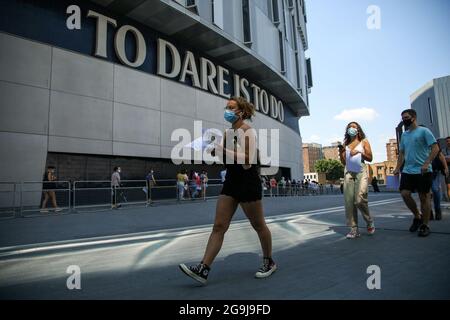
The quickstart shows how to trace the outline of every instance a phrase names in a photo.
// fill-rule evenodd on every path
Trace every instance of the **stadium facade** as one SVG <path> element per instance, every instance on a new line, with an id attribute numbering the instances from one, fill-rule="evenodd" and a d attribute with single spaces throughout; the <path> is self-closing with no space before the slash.
<path id="1" fill-rule="evenodd" d="M 172 141 L 171 134 L 176 128 L 185 128 L 193 132 L 195 121 L 202 121 L 203 128 L 226 129 L 227 125 L 223 118 L 223 111 L 228 97 L 235 95 L 244 96 L 256 105 L 258 111 L 253 123 L 254 128 L 279 129 L 280 174 L 297 179 L 303 177 L 302 141 L 298 125 L 299 117 L 309 115 L 308 94 L 312 85 L 310 61 L 304 56 L 308 46 L 305 9 L 303 0 L 196 0 L 141 0 L 49 1 L 12 0 L 0 2 L 0 147 L 2 151 L 0 181 L 41 181 L 46 166 L 55 165 L 60 180 L 99 180 L 109 178 L 113 166 L 121 165 L 126 179 L 140 179 L 151 166 L 160 178 L 173 178 L 177 168 L 171 161 L 171 150 L 177 142 Z"/>

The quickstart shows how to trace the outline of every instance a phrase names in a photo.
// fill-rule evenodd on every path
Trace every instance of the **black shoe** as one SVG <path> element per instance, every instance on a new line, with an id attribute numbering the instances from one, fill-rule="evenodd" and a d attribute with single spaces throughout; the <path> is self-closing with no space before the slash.
<path id="1" fill-rule="evenodd" d="M 203 264 L 193 265 L 195 266 L 189 266 L 189 267 L 184 264 L 180 264 L 179 267 L 185 274 L 204 285 L 207 283 L 207 279 L 210 269 L 207 265 Z"/>
<path id="2" fill-rule="evenodd" d="M 256 278 L 264 278 L 268 277 L 274 273 L 277 269 L 277 266 L 273 260 L 264 258 L 262 265 L 255 275 Z"/>
<path id="3" fill-rule="evenodd" d="M 442 218 L 442 213 L 440 209 L 438 210 L 436 210 L 436 214 L 435 216 L 436 220 L 441 220 Z"/>
<path id="4" fill-rule="evenodd" d="M 423 223 L 422 219 L 418 219 L 416 217 L 413 221 L 413 223 L 410 228 L 409 231 L 412 232 L 416 232 L 422 224 Z"/>
<path id="5" fill-rule="evenodd" d="M 418 234 L 419 237 L 427 237 L 430 233 L 430 229 L 427 225 L 423 224 L 422 224 L 419 229 Z"/>
<path id="6" fill-rule="evenodd" d="M 430 220 L 435 220 L 433 210 L 431 210 L 430 213 Z"/>

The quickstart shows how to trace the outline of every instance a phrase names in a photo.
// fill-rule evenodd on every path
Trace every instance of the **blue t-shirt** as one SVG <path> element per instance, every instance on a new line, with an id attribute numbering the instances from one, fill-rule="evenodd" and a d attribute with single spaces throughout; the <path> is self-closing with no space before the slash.
<path id="1" fill-rule="evenodd" d="M 404 153 L 405 160 L 404 164 L 403 173 L 412 174 L 421 174 L 421 168 L 425 162 L 428 158 L 431 152 L 431 146 L 437 142 L 431 131 L 429 129 L 422 127 L 418 127 L 412 131 L 408 131 L 404 132 L 401 138 L 400 145 L 400 151 Z M 431 162 L 428 169 L 428 172 L 432 172 Z"/>

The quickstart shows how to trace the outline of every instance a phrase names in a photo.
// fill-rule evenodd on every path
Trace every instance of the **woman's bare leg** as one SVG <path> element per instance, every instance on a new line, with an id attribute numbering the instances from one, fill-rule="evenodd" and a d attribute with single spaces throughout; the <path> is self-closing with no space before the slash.
<path id="1" fill-rule="evenodd" d="M 272 240 L 271 233 L 269 229 L 266 224 L 263 212 L 262 202 L 260 200 L 253 202 L 241 203 L 241 206 L 248 219 L 249 219 L 252 226 L 257 233 L 260 240 L 264 258 L 272 258 Z"/>
<path id="2" fill-rule="evenodd" d="M 233 216 L 237 208 L 238 204 L 236 200 L 231 197 L 224 195 L 220 195 L 216 207 L 216 214 L 213 229 L 210 235 L 203 259 L 202 263 L 210 267 L 221 248 L 224 239 L 224 235 L 228 229 L 231 222 Z"/>
<path id="3" fill-rule="evenodd" d="M 48 192 L 44 192 L 44 199 L 42 203 L 41 209 L 46 209 L 48 200 L 49 198 Z"/>
<path id="4" fill-rule="evenodd" d="M 54 208 L 57 208 L 56 195 L 54 191 L 51 191 L 49 192 L 52 204 Z"/>

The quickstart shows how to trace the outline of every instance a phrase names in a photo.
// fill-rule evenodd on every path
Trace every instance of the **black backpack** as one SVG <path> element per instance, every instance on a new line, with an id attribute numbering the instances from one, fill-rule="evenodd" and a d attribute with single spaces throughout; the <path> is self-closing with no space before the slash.
<path id="1" fill-rule="evenodd" d="M 440 157 L 441 152 L 440 150 L 437 156 L 436 156 L 432 162 L 432 168 L 433 172 L 442 172 L 445 176 L 445 170 L 444 166 L 441 161 L 439 155 Z"/>

